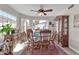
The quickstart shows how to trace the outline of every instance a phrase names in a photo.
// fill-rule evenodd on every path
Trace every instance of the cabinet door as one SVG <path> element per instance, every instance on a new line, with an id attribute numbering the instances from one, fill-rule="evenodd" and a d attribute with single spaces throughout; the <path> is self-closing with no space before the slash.
<path id="1" fill-rule="evenodd" d="M 58 43 L 60 43 L 62 38 L 62 31 L 61 33 L 62 29 L 62 22 L 60 18 L 58 20 Z"/>
<path id="2" fill-rule="evenodd" d="M 58 19 L 58 44 L 59 42 L 62 46 L 63 47 L 68 47 L 68 25 L 69 27 L 68 23 L 69 25 L 68 20 L 68 16 L 59 16 Z"/>
<path id="3" fill-rule="evenodd" d="M 63 27 L 62 34 L 62 45 L 63 47 L 67 47 L 68 45 L 68 18 L 66 17 L 64 17 L 62 27 L 63 25 L 62 29 Z"/>
<path id="4" fill-rule="evenodd" d="M 67 23 L 67 19 L 65 17 L 64 22 L 63 26 L 64 24 L 63 28 L 64 32 L 63 35 L 67 35 L 67 30 L 68 28 Z"/>

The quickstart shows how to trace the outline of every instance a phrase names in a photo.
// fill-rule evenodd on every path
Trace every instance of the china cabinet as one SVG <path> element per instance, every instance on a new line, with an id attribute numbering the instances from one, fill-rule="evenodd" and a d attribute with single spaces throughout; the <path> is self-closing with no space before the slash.
<path id="1" fill-rule="evenodd" d="M 57 16 L 56 19 L 58 23 L 58 44 L 59 42 L 62 46 L 63 47 L 68 47 L 69 43 L 68 45 L 69 35 L 69 16 Z"/>

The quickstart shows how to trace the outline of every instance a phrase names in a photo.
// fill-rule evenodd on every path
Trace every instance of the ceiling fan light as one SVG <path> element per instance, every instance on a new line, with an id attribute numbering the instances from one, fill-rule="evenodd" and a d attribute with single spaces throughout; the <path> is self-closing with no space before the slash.
<path id="1" fill-rule="evenodd" d="M 41 16 L 45 15 L 41 12 L 37 15 Z"/>

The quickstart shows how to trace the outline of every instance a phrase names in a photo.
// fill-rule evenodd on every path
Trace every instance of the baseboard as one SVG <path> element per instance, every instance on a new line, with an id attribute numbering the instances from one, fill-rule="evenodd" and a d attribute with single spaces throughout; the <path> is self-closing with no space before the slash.
<path id="1" fill-rule="evenodd" d="M 70 46 L 68 47 L 73 50 L 75 52 L 79 54 L 79 51 L 78 51 Z"/>
<path id="2" fill-rule="evenodd" d="M 79 51 L 75 51 L 76 50 L 71 47 L 70 48 L 73 52 L 72 51 L 72 53 L 67 51 L 66 48 L 64 48 L 61 46 L 57 44 L 56 45 L 62 49 L 66 54 L 70 55 L 79 55 Z M 74 52 L 75 52 L 75 54 L 73 53 Z"/>
<path id="3" fill-rule="evenodd" d="M 70 54 L 60 45 L 56 43 L 56 45 L 60 48 L 68 55 Z"/>

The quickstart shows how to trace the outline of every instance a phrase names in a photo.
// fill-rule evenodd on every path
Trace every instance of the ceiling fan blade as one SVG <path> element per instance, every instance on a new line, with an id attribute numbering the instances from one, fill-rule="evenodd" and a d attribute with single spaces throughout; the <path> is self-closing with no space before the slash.
<path id="1" fill-rule="evenodd" d="M 39 11 L 33 10 L 29 10 L 33 12 L 37 12 Z"/>
<path id="2" fill-rule="evenodd" d="M 42 14 L 46 15 L 48 14 L 44 13 Z"/>
<path id="3" fill-rule="evenodd" d="M 54 10 L 52 9 L 47 9 L 49 10 L 44 10 L 44 12 L 52 12 Z"/>

